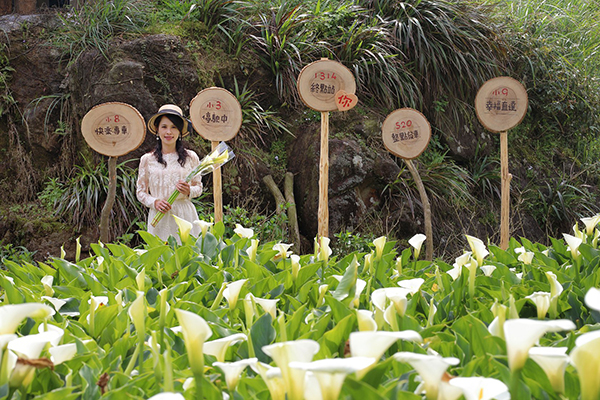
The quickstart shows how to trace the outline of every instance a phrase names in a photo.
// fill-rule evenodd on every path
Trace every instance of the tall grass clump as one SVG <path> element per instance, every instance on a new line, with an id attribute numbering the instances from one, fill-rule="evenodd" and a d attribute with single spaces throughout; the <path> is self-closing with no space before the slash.
<path id="1" fill-rule="evenodd" d="M 600 100 L 600 56 L 600 29 L 595 22 L 600 16 L 600 10 L 595 3 L 580 1 L 545 0 L 541 1 L 520 0 L 516 1 L 506 1 L 496 9 L 507 25 L 506 36 L 513 50 L 510 68 L 515 76 L 519 76 L 528 89 L 530 108 L 520 133 L 526 137 L 537 141 L 556 140 L 557 148 L 566 147 L 576 152 L 575 156 L 585 163 L 597 161 L 598 155 L 588 152 L 590 143 L 597 142 L 600 134 L 600 116 L 597 111 L 597 105 Z"/>
<path id="2" fill-rule="evenodd" d="M 53 36 L 53 41 L 55 45 L 62 49 L 64 56 L 72 63 L 86 50 L 93 48 L 99 51 L 107 60 L 110 52 L 110 40 L 118 35 L 129 34 L 136 34 L 142 32 L 147 23 L 147 13 L 135 2 L 124 0 L 98 0 L 84 3 L 81 7 L 73 8 L 67 13 L 58 13 L 61 25 Z"/>
<path id="3" fill-rule="evenodd" d="M 108 171 L 106 163 L 102 162 L 94 166 L 88 160 L 82 165 L 75 165 L 72 175 L 65 180 L 53 179 L 47 182 L 45 188 L 40 195 L 41 199 L 48 208 L 54 210 L 55 215 L 79 229 L 85 226 L 97 226 L 103 206 L 106 200 L 109 183 Z M 145 210 L 136 197 L 136 188 L 137 170 L 128 166 L 127 161 L 117 165 L 117 194 L 111 215 L 111 225 L 117 237 L 126 233 L 132 225 L 139 221 L 145 221 Z"/>

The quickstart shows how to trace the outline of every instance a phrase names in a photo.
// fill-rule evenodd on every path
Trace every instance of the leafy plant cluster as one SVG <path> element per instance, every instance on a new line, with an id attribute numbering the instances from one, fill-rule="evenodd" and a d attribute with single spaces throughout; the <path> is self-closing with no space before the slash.
<path id="1" fill-rule="evenodd" d="M 90 161 L 81 166 L 75 166 L 71 176 L 64 181 L 57 178 L 48 180 L 38 198 L 50 212 L 79 229 L 83 226 L 97 226 L 101 212 L 106 200 L 109 184 L 108 169 L 105 162 L 101 162 L 94 166 Z M 137 170 L 127 165 L 130 160 L 117 165 L 117 192 L 111 218 L 111 226 L 118 237 L 126 233 L 140 221 L 145 221 L 146 211 L 136 197 Z"/>
<path id="2" fill-rule="evenodd" d="M 198 238 L 188 235 L 191 227 L 179 221 L 181 245 L 172 237 L 167 242 L 141 231 L 144 243 L 139 249 L 122 244 L 93 244 L 90 257 L 68 261 L 62 256 L 37 265 L 27 261 L 4 261 L 5 269 L 0 269 L 0 333 L 0 399 L 119 398 L 147 399 L 160 393 L 171 399 L 221 399 L 225 391 L 231 398 L 282 399 L 301 400 L 319 394 L 325 399 L 351 398 L 388 399 L 489 399 L 509 394 L 516 399 L 595 399 L 600 393 L 595 372 L 600 364 L 597 330 L 600 322 L 599 215 L 581 220 L 585 226 L 548 246 L 512 238 L 506 251 L 468 235 L 464 253 L 453 262 L 419 260 L 423 238 L 415 236 L 400 254 L 394 242 L 381 237 L 374 240 L 368 250 L 333 256 L 326 237 L 317 241 L 314 254 L 294 255 L 285 243 L 259 241 L 251 230 L 238 226 L 230 236 L 222 222 L 209 227 Z M 538 355 L 546 353 L 564 366 L 555 371 Z M 310 371 L 321 379 L 305 382 L 311 376 L 297 371 Z"/>

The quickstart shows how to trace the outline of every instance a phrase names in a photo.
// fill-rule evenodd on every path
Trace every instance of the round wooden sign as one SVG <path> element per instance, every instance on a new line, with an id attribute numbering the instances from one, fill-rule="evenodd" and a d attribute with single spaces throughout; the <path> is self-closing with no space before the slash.
<path id="1" fill-rule="evenodd" d="M 93 107 L 84 117 L 81 124 L 82 133 L 88 145 L 101 154 L 112 157 L 116 157 L 124 155 L 136 149 L 143 143 L 146 133 L 146 125 L 143 117 L 135 108 L 128 104 L 117 102 L 108 102 Z"/>
<path id="2" fill-rule="evenodd" d="M 403 108 L 392 111 L 384 121 L 382 127 L 382 137 L 385 147 L 393 154 L 404 159 L 413 159 L 417 157 L 426 149 L 431 137 L 431 127 L 425 116 L 421 113 L 411 108 Z"/>
<path id="3" fill-rule="evenodd" d="M 215 141 L 226 141 L 235 137 L 240 129 L 242 122 L 242 110 L 238 101 L 234 95 L 225 89 L 213 87 L 202 90 L 192 100 L 190 104 L 190 116 L 194 129 L 203 137 L 208 140 Z"/>
<path id="4" fill-rule="evenodd" d="M 347 95 L 340 99 L 345 105 L 348 100 L 353 101 L 356 96 L 353 96 L 356 90 L 356 85 L 354 77 L 350 70 L 340 63 L 332 60 L 324 59 L 314 62 L 303 68 L 298 77 L 297 82 L 297 87 L 301 100 L 309 107 L 314 110 L 322 112 L 340 110 L 344 110 L 338 106 L 336 97 L 340 98 L 339 94 Z"/>
<path id="5" fill-rule="evenodd" d="M 477 116 L 482 125 L 489 130 L 497 133 L 505 131 L 518 125 L 523 119 L 526 113 L 528 106 L 528 98 L 526 90 L 517 80 L 504 76 L 488 80 L 478 91 L 475 101 L 475 107 Z"/>

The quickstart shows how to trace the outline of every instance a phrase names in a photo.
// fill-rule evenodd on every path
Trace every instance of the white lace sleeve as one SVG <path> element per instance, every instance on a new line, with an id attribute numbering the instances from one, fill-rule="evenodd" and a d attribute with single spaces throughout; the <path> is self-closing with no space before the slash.
<path id="1" fill-rule="evenodd" d="M 190 198 L 194 198 L 198 197 L 202 193 L 203 189 L 202 179 L 200 175 L 198 175 L 190 181 Z M 193 151 L 189 151 L 190 155 L 190 161 L 192 164 L 192 169 L 199 165 L 200 160 L 197 154 Z"/>
<path id="2" fill-rule="evenodd" d="M 137 184 L 136 195 L 139 201 L 147 207 L 153 209 L 156 198 L 150 195 L 149 190 L 149 168 L 148 161 L 150 156 L 151 155 L 147 154 L 141 157 L 139 169 Z"/>

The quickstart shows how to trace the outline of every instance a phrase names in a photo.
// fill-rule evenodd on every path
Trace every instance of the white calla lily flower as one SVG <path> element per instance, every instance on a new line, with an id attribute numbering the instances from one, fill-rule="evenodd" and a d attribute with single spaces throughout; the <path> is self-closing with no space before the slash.
<path id="1" fill-rule="evenodd" d="M 593 310 L 598 311 L 600 312 L 600 289 L 598 289 L 593 287 L 589 289 L 584 298 L 584 301 L 587 306 Z"/>
<path id="2" fill-rule="evenodd" d="M 41 280 L 41 282 L 44 288 L 45 294 L 46 296 L 51 297 L 54 295 L 54 291 L 52 287 L 54 279 L 54 277 L 50 275 L 45 275 Z"/>
<path id="3" fill-rule="evenodd" d="M 566 353 L 568 347 L 534 347 L 529 350 L 529 357 L 539 365 L 545 372 L 555 392 L 560 394 L 564 393 L 564 377 L 566 368 L 569 363 L 569 358 Z"/>
<path id="4" fill-rule="evenodd" d="M 459 364 L 459 359 L 452 357 L 442 357 L 436 354 L 435 355 L 406 352 L 399 352 L 393 355 L 396 361 L 408 363 L 413 367 L 423 380 L 424 389 L 428 400 L 437 400 L 440 383 L 448 367 Z"/>
<path id="5" fill-rule="evenodd" d="M 181 239 L 181 240 L 184 244 L 188 239 L 190 234 L 190 232 L 193 226 L 191 222 L 188 221 L 173 214 L 172 213 L 173 218 L 174 218 L 179 230 L 179 235 Z"/>
<path id="6" fill-rule="evenodd" d="M 578 259 L 580 254 L 578 250 L 579 247 L 583 241 L 582 239 L 568 234 L 563 234 L 563 236 L 566 242 L 567 243 L 573 259 Z"/>
<path id="7" fill-rule="evenodd" d="M 600 332 L 599 330 L 585 333 L 576 339 L 575 344 L 575 348 L 571 351 L 570 356 L 571 361 L 577 370 L 579 377 L 581 392 L 580 400 L 597 400 L 600 396 L 600 379 L 597 378 L 600 376 Z"/>
<path id="8" fill-rule="evenodd" d="M 415 279 L 410 279 L 398 281 L 397 283 L 400 287 L 408 290 L 411 295 L 414 294 L 420 290 L 420 288 L 424 282 L 424 278 L 413 278 Z"/>
<path id="9" fill-rule="evenodd" d="M 67 302 L 67 301 L 60 299 L 52 297 L 45 296 L 41 296 L 41 300 L 45 300 L 52 304 L 52 305 L 57 313 Z"/>
<path id="10" fill-rule="evenodd" d="M 250 245 L 246 250 L 246 252 L 250 260 L 254 262 L 256 259 L 257 252 L 259 243 L 259 239 L 251 239 L 250 241 Z"/>
<path id="11" fill-rule="evenodd" d="M 35 375 L 35 367 L 27 364 L 18 362 L 18 359 L 33 360 L 38 359 L 45 348 L 52 342 L 59 342 L 65 332 L 59 328 L 56 330 L 53 329 L 43 333 L 33 334 L 15 339 L 8 342 L 6 348 L 14 353 L 19 358 L 15 360 L 10 376 L 9 384 L 11 388 L 28 387 Z"/>
<path id="12" fill-rule="evenodd" d="M 377 331 L 377 324 L 373 317 L 373 312 L 368 310 L 356 310 L 356 314 L 357 318 L 359 331 L 363 332 L 364 331 Z"/>
<path id="13" fill-rule="evenodd" d="M 200 227 L 201 234 L 203 238 L 204 238 L 209 230 L 213 225 L 213 223 L 202 220 L 197 220 L 192 223 Z"/>
<path id="14" fill-rule="evenodd" d="M 422 246 L 426 239 L 426 235 L 420 233 L 415 235 L 408 240 L 409 245 L 411 245 L 414 249 L 414 259 L 417 260 L 420 254 Z"/>
<path id="15" fill-rule="evenodd" d="M 329 245 L 330 241 L 329 237 L 322 236 L 317 239 L 315 237 L 315 250 L 317 261 L 322 261 L 326 263 L 328 262 L 328 260 L 332 253 L 332 250 Z"/>
<path id="16" fill-rule="evenodd" d="M 349 346 L 352 357 L 361 357 L 374 358 L 378 361 L 392 344 L 399 340 L 403 340 L 421 343 L 423 340 L 420 334 L 413 330 L 407 330 L 403 331 L 374 331 L 352 332 L 349 337 Z"/>
<path id="17" fill-rule="evenodd" d="M 163 392 L 155 395 L 148 399 L 149 400 L 185 400 L 185 398 L 181 393 L 169 392 Z"/>
<path id="18" fill-rule="evenodd" d="M 536 305 L 537 311 L 537 316 L 540 320 L 544 319 L 550 307 L 550 303 L 551 295 L 549 292 L 544 292 L 538 291 L 540 292 L 535 292 L 528 296 L 525 297 L 532 301 Z"/>
<path id="19" fill-rule="evenodd" d="M 489 253 L 483 241 L 475 237 L 469 235 L 465 235 L 477 262 L 479 266 L 483 265 L 483 260 Z"/>
<path id="20" fill-rule="evenodd" d="M 518 260 L 522 262 L 526 265 L 531 265 L 532 261 L 534 257 L 534 253 L 533 252 L 525 251 L 518 256 Z"/>
<path id="21" fill-rule="evenodd" d="M 292 254 L 290 255 L 292 276 L 295 281 L 298 277 L 299 271 L 301 267 L 300 262 L 300 256 L 296 254 Z"/>
<path id="22" fill-rule="evenodd" d="M 496 266 L 492 265 L 484 265 L 479 268 L 483 271 L 483 272 L 485 276 L 491 276 L 494 271 L 496 270 Z"/>
<path id="23" fill-rule="evenodd" d="M 246 238 L 251 239 L 254 235 L 254 230 L 250 228 L 246 228 L 239 224 L 236 224 L 236 226 L 234 230 L 234 233 L 238 235 L 241 238 Z"/>
<path id="24" fill-rule="evenodd" d="M 146 331 L 145 327 L 146 307 L 144 292 L 138 291 L 136 299 L 132 303 L 129 307 L 128 314 L 135 327 L 137 335 L 145 335 Z"/>
<path id="25" fill-rule="evenodd" d="M 212 335 L 212 331 L 206 321 L 200 316 L 189 311 L 179 309 L 175 309 L 176 316 L 181 326 L 190 366 L 195 376 L 204 374 L 204 350 L 203 350 L 205 341 Z"/>
<path id="26" fill-rule="evenodd" d="M 278 261 L 283 259 L 287 259 L 292 253 L 289 249 L 293 244 L 288 244 L 280 242 L 279 242 L 274 245 L 273 246 L 273 250 L 277 251 L 278 253 L 273 257 L 273 261 Z"/>
<path id="27" fill-rule="evenodd" d="M 222 363 L 225 362 L 225 358 L 226 354 L 228 348 L 233 345 L 242 341 L 247 341 L 247 336 L 242 333 L 238 333 L 232 335 L 204 343 L 203 349 L 203 353 L 214 356 L 217 360 L 217 361 Z"/>
<path id="28" fill-rule="evenodd" d="M 325 359 L 310 362 L 289 362 L 289 368 L 312 372 L 317 379 L 321 389 L 321 395 L 323 400 L 337 400 L 341 391 L 345 379 L 347 375 L 369 367 L 377 361 L 373 358 L 361 357 L 351 357 L 347 358 Z"/>
<path id="29" fill-rule="evenodd" d="M 544 320 L 520 319 L 509 319 L 504 324 L 504 332 L 507 349 L 509 366 L 512 371 L 518 371 L 523 368 L 528 357 L 529 349 L 545 334 L 549 332 L 556 332 L 570 330 L 574 330 L 576 326 L 571 320 Z"/>
<path id="30" fill-rule="evenodd" d="M 233 310 L 236 306 L 239 296 L 241 290 L 243 286 L 248 279 L 243 279 L 227 283 L 223 292 L 223 297 L 225 297 L 228 302 L 230 310 Z"/>
<path id="31" fill-rule="evenodd" d="M 242 374 L 246 367 L 253 364 L 257 362 L 257 358 L 250 358 L 229 363 L 221 362 L 217 362 L 213 363 L 213 366 L 220 368 L 224 374 L 227 387 L 230 393 L 233 393 L 237 387 Z"/>
<path id="32" fill-rule="evenodd" d="M 63 363 L 72 359 L 77 353 L 77 346 L 75 342 L 67 344 L 51 347 L 48 350 L 51 356 L 50 358 L 55 366 Z"/>
<path id="33" fill-rule="evenodd" d="M 41 303 L 25 303 L 21 304 L 9 304 L 0 306 L 0 334 L 14 334 L 23 320 L 28 317 L 33 319 L 40 318 L 45 319 L 55 314 L 55 312 L 53 308 Z"/>
<path id="34" fill-rule="evenodd" d="M 600 222 L 600 214 L 596 214 L 594 217 L 581 218 L 581 220 L 584 224 L 586 228 L 586 235 L 591 237 L 596 227 Z"/>
<path id="35" fill-rule="evenodd" d="M 276 343 L 262 347 L 263 352 L 272 358 L 281 371 L 282 378 L 285 383 L 286 391 L 289 400 L 302 400 L 303 398 L 305 371 L 297 369 L 290 369 L 289 364 L 294 361 L 303 362 L 310 362 L 319 349 L 319 345 L 316 341 L 307 339 L 283 342 Z"/>
<path id="36" fill-rule="evenodd" d="M 464 396 L 466 400 L 475 400 L 510 399 L 508 386 L 498 379 L 479 377 L 458 377 L 450 380 L 449 384 L 453 386 L 461 388 Z"/>
<path id="37" fill-rule="evenodd" d="M 375 247 L 375 260 L 381 260 L 386 242 L 387 242 L 387 240 L 386 236 L 381 236 L 377 238 L 372 242 Z"/>
<path id="38" fill-rule="evenodd" d="M 268 299 L 260 298 L 252 296 L 254 301 L 261 306 L 266 313 L 270 314 L 273 320 L 276 320 L 277 304 L 280 299 Z"/>
<path id="39" fill-rule="evenodd" d="M 285 383 L 282 376 L 280 368 L 272 367 L 270 365 L 259 362 L 250 364 L 250 367 L 257 373 L 261 376 L 267 387 L 269 391 L 272 400 L 286 400 L 286 390 Z"/>

